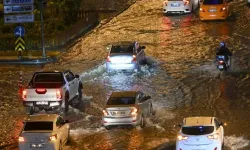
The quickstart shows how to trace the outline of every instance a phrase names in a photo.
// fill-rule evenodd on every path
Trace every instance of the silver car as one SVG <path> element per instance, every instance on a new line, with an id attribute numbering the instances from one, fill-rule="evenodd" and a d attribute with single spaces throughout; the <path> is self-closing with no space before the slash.
<path id="1" fill-rule="evenodd" d="M 127 42 L 123 41 L 123 42 L 116 43 L 109 46 L 108 49 L 108 55 L 106 60 L 106 64 L 107 72 L 111 72 L 113 70 L 134 70 L 135 72 L 139 70 L 141 65 L 145 59 L 145 54 L 144 49 L 147 47 L 143 46 L 140 46 L 138 42 Z"/>
<path id="2" fill-rule="evenodd" d="M 31 150 L 36 149 L 57 150 L 61 150 L 68 140 L 69 138 L 69 124 L 67 120 L 63 120 L 59 115 L 53 114 L 43 114 L 39 115 L 35 115 L 29 116 L 29 118 L 28 119 L 24 121 L 24 125 L 22 130 L 19 136 L 18 143 L 19 150 Z"/>
<path id="3" fill-rule="evenodd" d="M 103 112 L 102 122 L 104 127 L 108 130 L 113 126 L 128 125 L 132 126 L 133 127 L 138 125 L 143 128 L 145 125 L 145 117 L 149 117 L 152 113 L 152 106 L 151 97 L 147 96 L 143 93 L 139 91 L 126 91 L 122 92 L 113 92 L 109 98 L 107 102 L 107 104 Z"/>

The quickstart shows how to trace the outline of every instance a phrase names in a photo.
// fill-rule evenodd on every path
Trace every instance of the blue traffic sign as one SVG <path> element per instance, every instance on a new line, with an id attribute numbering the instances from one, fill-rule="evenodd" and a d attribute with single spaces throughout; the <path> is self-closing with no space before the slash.
<path id="1" fill-rule="evenodd" d="M 34 0 L 4 0 L 3 3 L 5 5 L 13 5 L 26 4 L 33 4 L 34 2 Z"/>
<path id="2" fill-rule="evenodd" d="M 24 27 L 21 26 L 17 26 L 14 31 L 14 35 L 17 37 L 23 37 L 25 35 L 25 31 Z"/>

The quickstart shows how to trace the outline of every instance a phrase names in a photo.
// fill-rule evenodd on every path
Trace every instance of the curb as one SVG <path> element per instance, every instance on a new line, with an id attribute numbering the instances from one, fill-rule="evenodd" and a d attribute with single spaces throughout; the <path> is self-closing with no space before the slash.
<path id="1" fill-rule="evenodd" d="M 55 62 L 56 60 L 57 62 L 57 58 L 55 57 L 46 57 L 48 58 L 44 58 L 30 59 L 25 59 L 17 60 L 19 59 L 5 60 L 0 60 L 0 64 L 6 64 L 11 65 L 9 64 L 16 65 L 42 65 Z"/>

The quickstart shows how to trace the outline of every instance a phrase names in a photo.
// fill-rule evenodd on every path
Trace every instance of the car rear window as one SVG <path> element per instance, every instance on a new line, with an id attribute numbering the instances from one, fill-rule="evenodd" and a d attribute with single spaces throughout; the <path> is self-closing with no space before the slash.
<path id="1" fill-rule="evenodd" d="M 26 122 L 25 124 L 24 131 L 29 131 L 44 130 L 53 130 L 53 122 Z"/>
<path id="2" fill-rule="evenodd" d="M 205 5 L 212 5 L 223 4 L 223 0 L 204 0 L 203 3 Z"/>
<path id="3" fill-rule="evenodd" d="M 188 135 L 201 135 L 210 134 L 214 131 L 214 127 L 212 126 L 193 126 L 191 127 L 182 127 L 182 133 Z"/>
<path id="4" fill-rule="evenodd" d="M 109 105 L 122 105 L 131 104 L 135 104 L 135 98 L 133 97 L 113 97 L 109 98 L 109 99 L 107 103 Z"/>
<path id="5" fill-rule="evenodd" d="M 133 46 L 131 46 L 125 45 L 127 46 L 123 45 L 125 46 L 112 46 L 111 51 L 111 53 L 133 53 Z"/>
<path id="6" fill-rule="evenodd" d="M 61 73 L 39 73 L 37 74 L 36 74 L 34 78 L 34 82 L 63 82 L 63 77 Z"/>

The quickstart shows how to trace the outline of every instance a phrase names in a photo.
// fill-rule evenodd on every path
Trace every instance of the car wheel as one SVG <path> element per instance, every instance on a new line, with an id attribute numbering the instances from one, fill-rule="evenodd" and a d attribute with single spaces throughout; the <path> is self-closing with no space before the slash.
<path id="1" fill-rule="evenodd" d="M 105 126 L 106 131 L 107 130 L 110 130 L 112 128 L 109 126 Z"/>
<path id="2" fill-rule="evenodd" d="M 62 142 L 60 140 L 59 149 L 60 150 L 62 150 Z"/>
<path id="3" fill-rule="evenodd" d="M 64 103 L 63 113 L 67 113 L 69 109 L 69 97 L 67 93 L 65 97 L 65 103 L 64 101 L 65 105 Z"/>
<path id="4" fill-rule="evenodd" d="M 150 106 L 149 115 L 154 115 L 152 104 L 151 102 Z"/>
<path id="5" fill-rule="evenodd" d="M 33 115 L 34 113 L 34 107 L 27 107 L 25 108 L 26 110 L 26 114 L 29 115 Z"/>
<path id="6" fill-rule="evenodd" d="M 143 128 L 145 127 L 145 122 L 143 114 L 141 117 L 140 123 L 140 127 Z"/>
<path id="7" fill-rule="evenodd" d="M 69 144 L 70 140 L 70 130 L 68 130 L 68 138 L 67 136 L 66 144 Z"/>
<path id="8" fill-rule="evenodd" d="M 78 93 L 78 101 L 79 103 L 82 99 L 82 89 L 79 84 Z"/>

